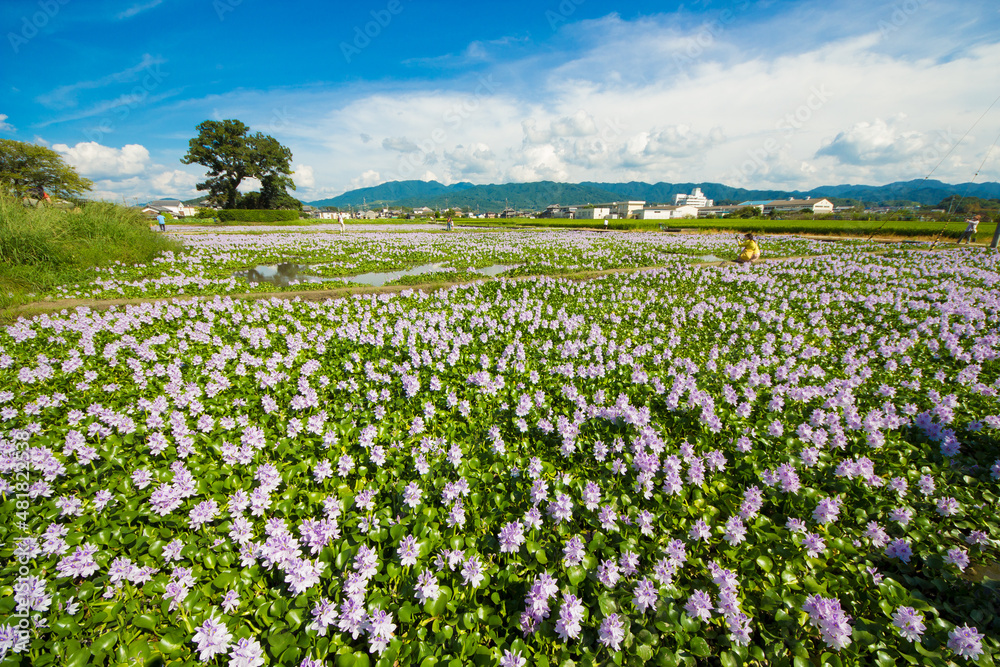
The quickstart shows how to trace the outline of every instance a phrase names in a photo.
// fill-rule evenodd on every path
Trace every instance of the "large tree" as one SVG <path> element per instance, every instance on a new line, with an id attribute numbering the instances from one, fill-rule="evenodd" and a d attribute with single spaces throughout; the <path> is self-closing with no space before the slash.
<path id="1" fill-rule="evenodd" d="M 93 184 L 90 180 L 80 176 L 73 167 L 65 163 L 60 154 L 48 148 L 34 144 L 0 138 L 0 189 L 17 197 L 32 197 L 39 198 L 39 188 L 55 198 L 72 198 L 89 190 Z"/>
<path id="2" fill-rule="evenodd" d="M 196 189 L 209 192 L 211 199 L 227 208 L 236 208 L 239 198 L 238 187 L 245 178 L 256 178 L 262 182 L 262 191 L 256 198 L 262 208 L 272 208 L 282 201 L 281 195 L 288 197 L 284 187 L 295 187 L 290 177 L 292 152 L 272 137 L 261 133 L 249 134 L 249 127 L 238 120 L 229 119 L 221 121 L 205 121 L 197 126 L 199 135 L 189 141 L 189 151 L 180 161 L 185 164 L 198 163 L 208 168 L 208 179 L 198 184 Z"/>

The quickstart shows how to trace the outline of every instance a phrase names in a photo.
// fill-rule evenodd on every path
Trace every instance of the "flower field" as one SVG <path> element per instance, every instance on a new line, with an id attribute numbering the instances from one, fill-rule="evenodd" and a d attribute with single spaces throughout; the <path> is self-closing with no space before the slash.
<path id="1" fill-rule="evenodd" d="M 21 320 L 0 332 L 0 536 L 0 667 L 27 665 L 504 665 L 991 665 L 1000 653 L 996 574 L 1000 415 L 1000 258 L 973 250 L 868 252 L 867 244 L 836 244 L 836 257 L 803 258 L 751 266 L 698 267 L 689 257 L 735 250 L 731 238 L 514 232 L 505 234 L 371 234 L 351 241 L 314 235 L 208 235 L 188 238 L 193 251 L 150 267 L 120 267 L 91 284 L 65 288 L 64 296 L 216 294 L 213 299 L 164 301 L 103 311 L 82 309 Z M 555 275 L 502 278 L 433 292 L 407 291 L 327 301 L 232 299 L 223 275 L 253 258 L 290 256 L 328 266 L 329 276 L 442 259 L 459 268 L 505 262 L 560 271 L 658 265 L 666 267 L 573 282 Z M 790 239 L 768 246 L 775 254 L 820 255 L 833 245 Z M 158 278 L 198 275 L 209 282 L 182 286 Z"/>
<path id="2" fill-rule="evenodd" d="M 98 269 L 90 282 L 59 287 L 47 297 L 101 299 L 128 297 L 152 298 L 276 291 L 270 284 L 249 285 L 233 275 L 257 264 L 269 265 L 289 261 L 310 266 L 312 275 L 333 278 L 408 267 L 428 263 L 446 263 L 453 269 L 446 278 L 477 278 L 466 269 L 497 264 L 518 266 L 514 273 L 525 275 L 550 274 L 670 265 L 704 256 L 734 259 L 739 251 L 732 235 L 627 234 L 594 232 L 560 232 L 544 231 L 431 233 L 427 232 L 389 233 L 374 226 L 363 233 L 332 233 L 321 231 L 303 232 L 301 226 L 258 233 L 233 232 L 178 235 L 188 248 L 184 255 L 165 254 L 151 264 L 138 266 L 117 265 Z M 851 250 L 882 250 L 894 246 L 860 241 L 829 243 L 785 237 L 772 237 L 763 242 L 765 257 L 804 256 L 830 253 L 834 248 Z M 322 289 L 338 283 L 292 284 L 291 290 Z"/>

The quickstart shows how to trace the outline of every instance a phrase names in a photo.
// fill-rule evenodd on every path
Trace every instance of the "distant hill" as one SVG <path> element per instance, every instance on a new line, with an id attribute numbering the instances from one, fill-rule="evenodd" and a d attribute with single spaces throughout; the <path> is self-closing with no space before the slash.
<path id="1" fill-rule="evenodd" d="M 410 181 L 393 181 L 370 187 L 350 191 L 336 197 L 307 203 L 317 207 L 343 207 L 393 203 L 397 205 L 399 201 L 418 199 L 422 202 L 427 199 L 459 192 L 468 188 L 475 187 L 472 183 L 458 183 L 448 186 L 442 184 L 436 181 L 430 181 L 408 180 Z"/>
<path id="2" fill-rule="evenodd" d="M 766 200 L 818 196 L 873 205 L 904 202 L 933 206 L 951 195 L 989 199 L 1000 199 L 1000 183 L 966 183 L 954 185 L 935 180 L 918 179 L 879 186 L 847 184 L 815 187 L 809 190 L 752 190 L 715 183 L 651 183 L 639 182 L 617 183 L 585 182 L 577 184 L 546 181 L 539 182 L 478 185 L 459 183 L 449 186 L 433 181 L 396 181 L 348 192 L 334 198 L 310 202 L 314 206 L 359 206 L 363 203 L 383 205 L 438 208 L 459 207 L 498 212 L 508 205 L 519 210 L 542 210 L 550 204 L 593 204 L 621 200 L 642 200 L 653 203 L 672 203 L 676 194 L 687 193 L 698 187 L 717 204 L 734 203 L 750 200 Z"/>

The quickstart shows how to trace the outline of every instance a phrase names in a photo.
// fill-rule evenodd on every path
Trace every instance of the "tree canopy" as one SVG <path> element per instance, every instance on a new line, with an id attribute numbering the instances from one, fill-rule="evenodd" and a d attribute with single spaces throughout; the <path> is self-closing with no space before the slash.
<path id="1" fill-rule="evenodd" d="M 67 164 L 59 153 L 43 146 L 14 140 L 0 139 L 0 189 L 17 197 L 36 196 L 40 187 L 52 197 L 65 199 L 72 198 L 89 190 L 93 184 L 90 180 L 80 176 L 73 167 Z"/>
<path id="2" fill-rule="evenodd" d="M 198 136 L 190 140 L 188 153 L 180 160 L 185 164 L 198 163 L 208 168 L 208 179 L 196 185 L 198 190 L 208 191 L 211 199 L 225 208 L 238 208 L 241 197 L 238 188 L 245 178 L 257 178 L 261 183 L 261 192 L 243 196 L 255 208 L 279 208 L 300 206 L 299 202 L 287 194 L 286 188 L 296 189 L 291 177 L 291 151 L 272 137 L 259 132 L 250 135 L 248 126 L 238 120 L 229 119 L 221 121 L 207 120 L 198 125 Z"/>

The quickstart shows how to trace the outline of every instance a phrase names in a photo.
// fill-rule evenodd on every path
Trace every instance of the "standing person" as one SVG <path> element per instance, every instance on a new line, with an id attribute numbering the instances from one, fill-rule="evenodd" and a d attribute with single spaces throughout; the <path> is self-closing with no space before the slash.
<path id="1" fill-rule="evenodd" d="M 453 227 L 452 217 L 448 216 L 446 224 L 446 229 L 447 231 L 451 231 Z"/>
<path id="2" fill-rule="evenodd" d="M 608 220 L 609 219 L 605 218 L 604 223 L 604 231 L 607 232 L 608 230 Z"/>
<path id="3" fill-rule="evenodd" d="M 975 243 L 978 225 L 981 219 L 980 215 L 976 215 L 971 218 L 967 219 L 967 227 L 958 240 L 959 245 L 963 240 L 967 240 L 969 244 Z"/>
<path id="4" fill-rule="evenodd" d="M 165 217 L 162 211 L 158 213 L 156 219 L 159 227 L 159 231 L 164 232 L 165 230 Z"/>
<path id="5" fill-rule="evenodd" d="M 341 233 L 344 233 L 345 229 L 344 216 L 342 212 L 338 212 L 338 220 L 340 225 L 340 229 Z"/>
<path id="6" fill-rule="evenodd" d="M 752 233 L 748 233 L 744 236 L 744 240 L 741 246 L 741 253 L 735 261 L 739 263 L 751 263 L 760 258 L 760 249 Z"/>

